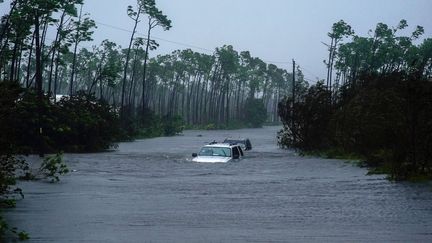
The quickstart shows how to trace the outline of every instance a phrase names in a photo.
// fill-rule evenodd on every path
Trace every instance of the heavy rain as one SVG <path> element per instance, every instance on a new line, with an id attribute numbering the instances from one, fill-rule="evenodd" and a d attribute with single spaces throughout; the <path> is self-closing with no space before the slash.
<path id="1" fill-rule="evenodd" d="M 432 2 L 428 0 L 299 1 L 273 0 L 189 0 L 179 1 L 157 0 L 0 0 L 0 242 L 376 242 L 432 242 L 432 19 L 430 13 Z"/>

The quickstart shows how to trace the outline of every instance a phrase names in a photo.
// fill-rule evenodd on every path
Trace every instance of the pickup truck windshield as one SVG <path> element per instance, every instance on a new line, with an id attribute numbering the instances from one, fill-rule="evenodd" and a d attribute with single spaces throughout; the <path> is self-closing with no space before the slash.
<path id="1" fill-rule="evenodd" d="M 203 147 L 199 153 L 199 156 L 218 156 L 227 157 L 231 157 L 231 152 L 230 148 L 216 147 Z"/>

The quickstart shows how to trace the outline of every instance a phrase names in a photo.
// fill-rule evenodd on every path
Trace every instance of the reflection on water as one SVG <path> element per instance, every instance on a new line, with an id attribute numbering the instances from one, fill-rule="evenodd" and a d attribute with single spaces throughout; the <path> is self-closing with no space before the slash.
<path id="1" fill-rule="evenodd" d="M 343 161 L 298 157 L 293 152 L 279 149 L 276 145 L 275 135 L 279 127 L 267 127 L 263 129 L 247 129 L 231 131 L 186 131 L 183 136 L 168 138 L 158 138 L 120 144 L 119 149 L 109 153 L 65 155 L 69 167 L 75 171 L 67 176 L 58 184 L 35 182 L 21 182 L 26 198 L 18 203 L 18 207 L 6 213 L 12 224 L 29 232 L 32 242 L 283 242 L 292 241 L 299 242 L 432 242 L 432 188 L 430 184 L 390 183 L 381 176 L 365 176 L 366 171 Z M 254 149 L 246 154 L 245 159 L 238 162 L 213 164 L 191 162 L 191 154 L 198 151 L 202 145 L 213 140 L 221 141 L 226 137 L 249 137 Z"/>

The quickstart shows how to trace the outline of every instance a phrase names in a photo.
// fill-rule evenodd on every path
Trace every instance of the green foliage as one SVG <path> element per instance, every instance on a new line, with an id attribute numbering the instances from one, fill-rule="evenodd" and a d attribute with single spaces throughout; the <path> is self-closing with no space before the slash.
<path id="1" fill-rule="evenodd" d="M 329 144 L 329 140 L 327 128 L 329 124 L 332 112 L 332 108 L 330 104 L 330 93 L 320 81 L 317 85 L 313 86 L 306 91 L 299 93 L 293 108 L 292 103 L 292 98 L 287 97 L 280 102 L 278 111 L 284 125 L 284 130 L 278 134 L 279 144 L 284 147 L 293 147 L 307 150 L 328 149 Z"/>
<path id="2" fill-rule="evenodd" d="M 209 123 L 211 124 L 206 125 L 204 129 L 207 130 L 215 130 L 216 128 L 215 124 L 213 123 Z"/>
<path id="3" fill-rule="evenodd" d="M 329 69 L 326 86 L 320 83 L 310 88 L 297 98 L 293 110 L 290 98 L 285 98 L 279 105 L 279 114 L 284 124 L 284 130 L 279 133 L 279 144 L 283 147 L 293 147 L 306 151 L 331 151 L 337 148 L 336 155 L 351 154 L 355 157 L 363 158 L 368 166 L 373 168 L 370 173 L 388 173 L 393 180 L 406 180 L 412 178 L 427 178 L 432 176 L 432 122 L 432 85 L 431 81 L 432 56 L 431 39 L 426 39 L 422 44 L 415 46 L 412 41 L 416 39 L 425 31 L 418 25 L 411 36 L 396 36 L 397 31 L 408 27 L 406 20 L 402 20 L 394 29 L 383 23 L 378 23 L 372 37 L 353 36 L 352 41 L 332 46 L 328 65 Z M 343 22 L 337 22 L 329 34 L 333 43 L 353 34 L 351 28 Z M 332 66 L 335 59 L 336 80 L 332 86 Z"/>
<path id="4" fill-rule="evenodd" d="M 163 135 L 166 136 L 173 136 L 178 134 L 182 132 L 184 128 L 184 123 L 182 117 L 178 116 L 171 117 L 169 116 L 164 116 L 162 119 Z"/>
<path id="5" fill-rule="evenodd" d="M 147 108 L 143 115 L 141 114 L 135 117 L 129 116 L 128 122 L 122 126 L 123 133 L 128 132 L 126 137 L 122 137 L 125 139 L 142 138 L 148 138 L 164 136 L 173 136 L 177 135 L 181 133 L 185 127 L 184 122 L 181 116 L 172 116 L 174 117 L 168 115 L 161 117 L 155 114 Z M 141 108 L 137 109 L 141 111 Z M 124 129 L 129 129 L 127 131 Z"/>
<path id="6" fill-rule="evenodd" d="M 18 236 L 19 240 L 23 241 L 31 239 L 30 238 L 28 233 L 24 231 L 20 231 L 18 234 Z"/>
<path id="7" fill-rule="evenodd" d="M 22 96 L 24 90 L 17 83 L 9 82 L 0 82 L 0 208 L 10 208 L 16 206 L 16 198 L 19 197 L 24 198 L 24 195 L 19 187 L 16 187 L 16 177 L 29 171 L 28 163 L 12 154 L 21 153 L 23 150 L 15 144 L 17 136 L 17 130 L 15 130 L 18 106 L 17 102 Z M 4 239 L 6 235 L 11 233 L 23 240 L 28 239 L 28 235 L 24 232 L 18 232 L 16 228 L 11 228 L 3 217 L 4 216 L 0 215 L 0 242 Z"/>
<path id="8" fill-rule="evenodd" d="M 265 107 L 262 99 L 254 99 L 256 98 L 250 99 L 250 98 L 246 100 L 245 108 L 245 119 L 244 121 L 251 127 L 260 127 L 263 125 L 267 118 L 267 110 Z"/>
<path id="9" fill-rule="evenodd" d="M 14 227 L 9 226 L 9 225 L 3 217 L 3 216 L 0 215 L 0 241 L 3 242 L 2 240 L 5 239 L 8 234 L 12 234 L 16 236 L 20 241 L 24 241 L 30 239 L 29 235 L 27 232 L 23 231 L 18 231 L 18 229 Z"/>
<path id="10" fill-rule="evenodd" d="M 232 120 L 227 124 L 223 124 L 217 125 L 213 123 L 210 123 L 205 125 L 185 126 L 185 129 L 192 130 L 235 130 L 244 128 L 251 127 L 250 124 L 246 124 L 244 121 L 238 120 Z"/>
<path id="11" fill-rule="evenodd" d="M 79 91 L 75 96 L 62 98 L 59 102 L 55 103 L 44 97 L 41 104 L 33 90 L 26 90 L 22 89 L 18 86 L 14 86 L 6 82 L 0 82 L 0 92 L 3 94 L 0 99 L 2 114 L 5 114 L 0 119 L 0 142 L 1 146 L 0 150 L 10 150 L 10 145 L 15 144 L 13 153 L 36 153 L 41 151 L 46 152 L 66 151 L 69 152 L 83 152 L 100 151 L 112 147 L 119 136 L 120 126 L 118 117 L 116 113 L 109 104 L 102 100 L 97 99 L 94 95 L 89 95 Z"/>
<path id="12" fill-rule="evenodd" d="M 340 98 L 336 104 L 330 104 L 328 91 L 319 85 L 311 87 L 303 99 L 296 105 L 295 114 L 293 118 L 290 101 L 286 100 L 280 103 L 279 111 L 285 128 L 279 135 L 279 142 L 282 146 L 299 148 L 306 151 L 319 151 L 334 148 L 340 148 L 342 153 L 351 153 L 365 159 L 366 163 L 370 166 L 380 168 L 375 171 L 384 171 L 389 173 L 392 180 L 404 180 L 421 175 L 428 176 L 432 175 L 432 162 L 431 158 L 432 136 L 431 122 L 432 118 L 432 83 L 415 75 L 407 75 L 399 73 L 384 76 L 366 75 L 357 81 L 356 90 L 349 89 L 341 90 Z M 292 127 L 291 119 L 295 120 L 295 128 Z M 293 139 L 293 131 L 297 139 Z"/>
<path id="13" fill-rule="evenodd" d="M 377 23 L 375 30 L 371 30 L 368 37 L 364 37 L 352 35 L 352 40 L 346 43 L 342 43 L 337 47 L 337 51 L 334 56 L 335 60 L 336 76 L 343 80 L 336 80 L 337 84 L 342 81 L 355 85 L 358 78 L 361 73 L 371 73 L 390 74 L 394 72 L 411 72 L 414 70 L 422 70 L 426 76 L 430 76 L 432 68 L 432 64 L 428 61 L 432 56 L 430 51 L 432 47 L 431 39 L 425 39 L 422 44 L 417 46 L 413 43 L 424 33 L 423 27 L 417 26 L 410 36 L 399 36 L 399 31 L 407 29 L 408 25 L 406 20 L 401 20 L 398 26 L 392 28 L 383 23 Z"/>
<path id="14" fill-rule="evenodd" d="M 28 164 L 23 160 L 9 154 L 0 155 L 0 198 L 1 200 L 10 198 L 9 197 L 17 194 L 24 198 L 21 188 L 14 187 L 16 183 L 16 178 L 17 174 L 25 172 L 29 170 Z"/>
<path id="15" fill-rule="evenodd" d="M 233 120 L 226 124 L 223 125 L 219 128 L 222 129 L 229 130 L 233 130 L 240 129 L 248 127 L 252 127 L 252 126 L 244 121 L 238 120 Z M 261 127 L 262 124 L 258 126 L 259 127 Z"/>
<path id="16" fill-rule="evenodd" d="M 0 208 L 15 208 L 16 206 L 16 199 L 3 199 L 5 200 L 1 200 L 0 203 Z"/>
<path id="17" fill-rule="evenodd" d="M 56 182 L 60 181 L 60 176 L 66 174 L 70 171 L 69 170 L 67 166 L 64 162 L 62 153 L 58 153 L 58 154 L 44 158 L 44 159 L 41 165 L 40 170 L 44 175 L 47 178 L 51 180 L 51 182 Z"/>
<path id="18" fill-rule="evenodd" d="M 11 228 L 1 214 L 1 209 L 6 208 L 14 208 L 16 205 L 16 197 L 18 196 L 24 199 L 24 195 L 21 189 L 15 186 L 16 182 L 16 176 L 28 170 L 28 164 L 23 160 L 19 159 L 12 155 L 2 154 L 0 157 L 0 241 L 5 238 L 6 234 L 11 233 L 18 236 L 18 238 L 23 240 L 28 239 L 28 235 L 24 232 L 18 232 L 16 228 Z"/>
<path id="19" fill-rule="evenodd" d="M 165 30 L 169 30 L 171 27 L 171 20 L 169 20 L 167 16 L 163 14 L 161 10 L 158 9 L 156 5 L 155 0 L 137 0 L 138 4 L 142 9 L 142 12 L 146 13 L 148 15 L 150 23 L 151 23 L 150 26 L 160 26 Z"/>
<path id="20" fill-rule="evenodd" d="M 147 118 L 145 123 L 140 123 L 138 133 L 133 137 L 142 138 L 147 138 L 158 137 L 163 135 L 163 126 L 161 122 L 161 118 L 152 114 L 151 116 Z"/>
<path id="21" fill-rule="evenodd" d="M 230 45 L 219 46 L 212 55 L 195 52 L 190 49 L 175 51 L 170 54 L 150 58 L 149 52 L 159 46 L 151 37 L 152 30 L 159 28 L 169 30 L 172 26 L 171 20 L 158 7 L 155 0 L 137 0 L 135 6 L 127 6 L 126 13 L 136 24 L 146 22 L 148 30 L 145 37 L 136 37 L 136 25 L 131 29 L 130 44 L 125 49 L 107 40 L 92 48 L 78 48 L 81 42 L 91 40 L 95 24 L 86 13 L 81 14 L 78 9 L 84 0 L 41 0 L 35 1 L 23 0 L 11 2 L 10 11 L 1 18 L 2 31 L 2 49 L 0 53 L 1 78 L 16 81 L 26 87 L 36 87 L 39 94 L 48 94 L 52 97 L 57 94 L 73 94 L 78 90 L 84 90 L 89 94 L 94 93 L 98 99 L 104 100 L 117 109 L 121 117 L 123 132 L 119 135 L 123 139 L 131 139 L 143 129 L 145 134 L 158 134 L 159 129 L 153 132 L 152 126 L 145 127 L 138 117 L 145 115 L 135 111 L 140 106 L 146 106 L 154 111 L 157 117 L 181 115 L 185 124 L 192 126 L 203 126 L 212 123 L 219 128 L 229 128 L 233 122 L 245 121 L 245 105 L 248 98 L 260 97 L 266 108 L 269 122 L 278 122 L 276 108 L 277 101 L 288 92 L 292 75 L 285 70 L 251 55 L 248 51 L 238 52 Z M 44 97 L 43 105 L 44 113 L 38 118 L 41 108 L 34 100 L 36 94 L 26 94 L 26 100 L 21 102 L 23 109 L 21 115 L 27 119 L 34 121 L 21 125 L 27 136 L 17 137 L 29 154 L 41 149 L 50 152 L 57 149 L 56 139 L 62 139 L 58 132 L 65 134 L 71 133 L 75 136 L 74 140 L 80 140 L 66 122 L 59 127 L 56 116 L 49 116 L 59 111 Z M 104 148 L 93 148 L 95 144 L 83 145 L 74 141 L 61 149 L 65 151 L 96 151 Z M 136 112 L 123 114 L 125 108 Z M 43 136 L 39 136 L 41 127 Z M 51 34 L 53 38 L 45 38 Z"/>
<path id="22" fill-rule="evenodd" d="M 12 129 L 16 124 L 17 118 L 17 100 L 23 95 L 23 90 L 18 83 L 12 82 L 0 82 L 0 155 L 15 152 L 17 148 L 10 142 L 16 140 L 16 130 Z"/>
<path id="23" fill-rule="evenodd" d="M 115 141 L 120 137 L 120 123 L 116 111 L 107 103 L 103 100 L 97 99 L 93 94 L 89 95 L 79 91 L 75 96 L 62 98 L 56 105 L 58 123 L 53 135 L 54 142 L 59 145 L 58 150 L 77 152 L 87 152 L 104 150 L 114 146 Z"/>
<path id="24" fill-rule="evenodd" d="M 18 238 L 18 240 L 22 241 L 29 240 L 30 238 L 28 233 L 24 231 L 17 231 L 19 230 L 15 227 L 11 227 L 6 221 L 2 215 L 0 215 L 0 241 L 3 242 L 3 241 L 6 237 L 10 238 L 11 237 L 10 234 L 11 234 Z"/>
<path id="25" fill-rule="evenodd" d="M 342 20 L 339 21 L 333 24 L 332 28 L 332 32 L 328 33 L 328 36 L 335 40 L 339 40 L 343 38 L 344 37 L 349 36 L 354 34 L 354 32 L 351 27 L 351 26 Z"/>

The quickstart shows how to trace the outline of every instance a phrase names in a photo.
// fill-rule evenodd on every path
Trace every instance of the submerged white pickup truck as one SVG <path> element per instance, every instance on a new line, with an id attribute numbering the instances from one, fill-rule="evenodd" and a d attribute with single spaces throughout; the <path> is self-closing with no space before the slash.
<path id="1" fill-rule="evenodd" d="M 193 153 L 192 156 L 193 157 L 192 161 L 196 162 L 211 163 L 224 163 L 229 162 L 235 160 L 241 160 L 244 155 L 242 148 L 238 144 L 220 143 L 211 143 L 202 147 L 199 153 Z"/>

